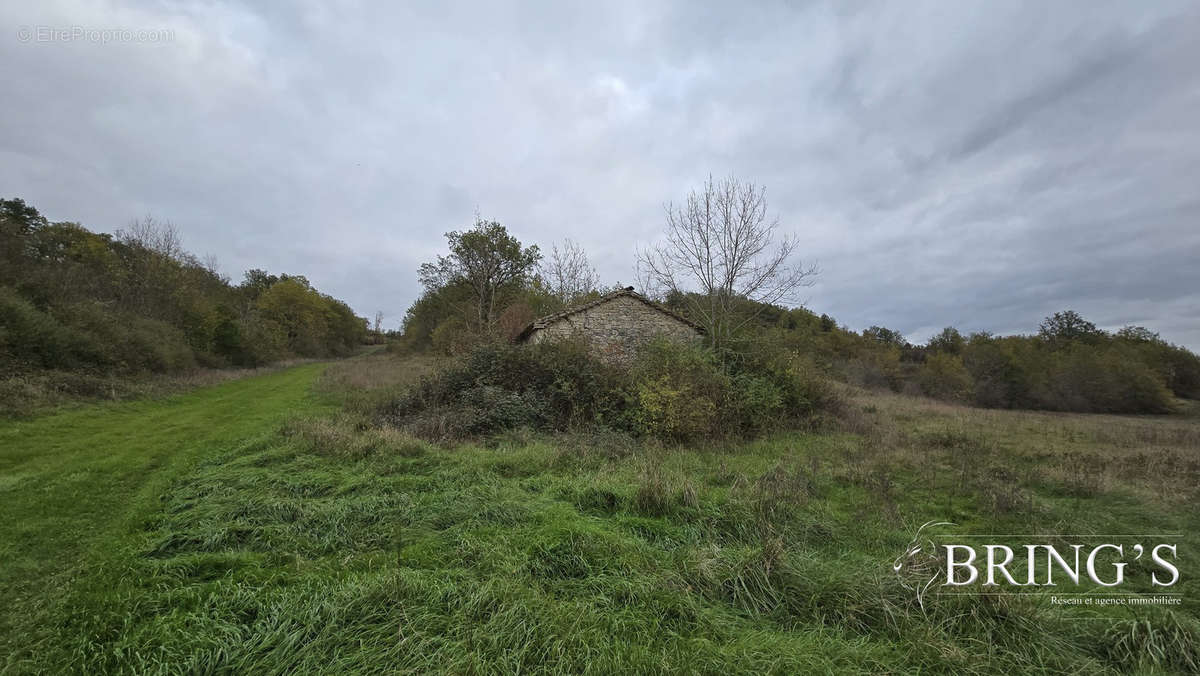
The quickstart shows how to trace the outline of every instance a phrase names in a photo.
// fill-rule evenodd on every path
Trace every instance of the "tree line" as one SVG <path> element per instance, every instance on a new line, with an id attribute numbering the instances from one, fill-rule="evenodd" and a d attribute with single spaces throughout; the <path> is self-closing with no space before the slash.
<path id="1" fill-rule="evenodd" d="M 763 188 L 731 178 L 707 181 L 679 206 L 667 204 L 665 233 L 658 244 L 638 252 L 638 274 L 643 292 L 706 328 L 707 348 L 730 370 L 748 362 L 795 365 L 798 358 L 831 377 L 851 383 L 982 406 L 1086 412 L 1163 413 L 1175 409 L 1175 398 L 1200 398 L 1200 357 L 1138 325 L 1107 333 L 1070 310 L 1053 314 L 1031 335 L 997 336 L 983 331 L 964 335 L 951 326 L 922 345 L 911 345 L 899 331 L 875 325 L 857 333 L 803 307 L 787 307 L 818 273 L 817 267 L 795 261 L 796 240 L 777 236 L 778 220 L 769 216 Z M 471 229 L 447 233 L 448 253 L 419 268 L 423 292 L 406 313 L 398 344 L 408 349 L 461 355 L 482 344 L 510 339 L 535 319 L 606 292 L 584 252 L 571 241 L 553 247 L 547 257 L 537 245 L 524 246 L 499 223 L 478 218 Z"/>
<path id="2" fill-rule="evenodd" d="M 1145 327 L 1127 326 L 1115 332 L 1104 331 L 1072 310 L 1054 313 L 1043 321 L 1034 334 L 1002 336 L 983 331 L 965 334 L 949 326 L 922 344 L 913 345 L 898 331 L 877 325 L 855 333 L 827 315 L 817 315 L 803 308 L 789 309 L 775 307 L 764 312 L 758 328 L 763 349 L 790 350 L 806 353 L 819 367 L 838 378 L 851 383 L 990 408 L 1008 408 L 1084 412 L 1133 413 L 1167 413 L 1175 409 L 1176 398 L 1200 399 L 1200 357 L 1181 346 L 1173 345 Z"/>
<path id="3" fill-rule="evenodd" d="M 214 259 L 202 259 L 184 250 L 177 228 L 147 217 L 114 234 L 92 232 L 76 222 L 51 222 L 20 198 L 0 200 L 0 362 L 7 374 L 48 369 L 122 375 L 148 372 L 173 373 L 198 367 L 257 366 L 290 357 L 321 357 L 347 354 L 366 339 L 368 325 L 348 305 L 315 289 L 304 276 L 250 270 L 238 285 L 218 273 Z"/>

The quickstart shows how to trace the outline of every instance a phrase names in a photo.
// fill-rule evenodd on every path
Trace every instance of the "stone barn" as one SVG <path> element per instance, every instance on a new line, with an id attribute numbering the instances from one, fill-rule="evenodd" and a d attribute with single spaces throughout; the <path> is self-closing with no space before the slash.
<path id="1" fill-rule="evenodd" d="M 632 287 L 627 287 L 594 300 L 536 320 L 525 328 L 514 340 L 519 343 L 531 343 L 579 336 L 587 341 L 595 354 L 607 362 L 626 363 L 633 359 L 639 347 L 660 336 L 679 341 L 697 341 L 705 334 L 702 327 L 635 292 Z"/>

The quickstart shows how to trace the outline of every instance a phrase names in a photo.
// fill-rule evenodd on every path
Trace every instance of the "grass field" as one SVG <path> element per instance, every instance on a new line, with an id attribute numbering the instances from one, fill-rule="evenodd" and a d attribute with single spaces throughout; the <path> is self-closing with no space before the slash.
<path id="1" fill-rule="evenodd" d="M 1200 589 L 1189 561 L 1200 540 L 1200 422 L 1194 417 L 1115 417 L 975 410 L 893 395 L 848 391 L 850 413 L 839 429 L 781 435 L 756 442 L 680 449 L 648 446 L 616 434 L 512 435 L 484 443 L 442 449 L 369 424 L 360 401 L 410 381 L 429 365 L 378 354 L 324 366 L 309 365 L 160 400 L 93 406 L 0 425 L 0 582 L 7 602 L 0 614 L 0 668 L 7 672 L 325 673 L 364 672 L 774 673 L 839 672 L 1196 672 L 1200 667 Z M 971 533 L 1175 534 L 1181 556 L 1181 606 L 1064 608 L 1038 596 L 933 596 L 921 608 L 890 567 L 923 521 L 946 520 Z"/>

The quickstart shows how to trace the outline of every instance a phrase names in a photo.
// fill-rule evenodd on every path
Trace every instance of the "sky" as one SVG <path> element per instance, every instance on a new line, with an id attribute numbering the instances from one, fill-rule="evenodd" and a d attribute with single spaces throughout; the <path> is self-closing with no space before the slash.
<path id="1" fill-rule="evenodd" d="M 216 255 L 221 272 L 237 281 L 248 268 L 305 275 L 319 288 L 394 329 L 420 291 L 415 270 L 445 251 L 444 232 L 468 228 L 477 213 L 544 249 L 568 237 L 583 246 L 606 284 L 634 284 L 635 251 L 662 236 L 665 203 L 682 201 L 710 175 L 761 184 L 782 232 L 799 239 L 798 258 L 822 271 L 803 304 L 856 330 L 882 324 L 919 343 L 944 327 L 1031 334 L 1045 315 L 1072 308 L 1105 329 L 1142 324 L 1170 341 L 1200 350 L 1200 2 L 766 2 L 747 5 L 685 1 L 483 3 L 39 1 L 0 1 L 0 197 L 21 197 L 48 216 L 110 233 L 147 214 L 175 224 L 191 252 Z"/>

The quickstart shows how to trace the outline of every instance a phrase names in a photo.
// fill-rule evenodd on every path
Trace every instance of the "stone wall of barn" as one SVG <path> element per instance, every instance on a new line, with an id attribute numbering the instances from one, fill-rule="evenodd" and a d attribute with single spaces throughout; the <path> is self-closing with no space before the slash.
<path id="1" fill-rule="evenodd" d="M 619 296 L 611 300 L 573 314 L 557 321 L 544 328 L 535 330 L 527 340 L 532 343 L 575 336 L 586 339 L 596 355 L 610 362 L 626 363 L 634 357 L 638 348 L 659 336 L 682 341 L 693 341 L 702 338 L 694 328 L 630 296 Z"/>

